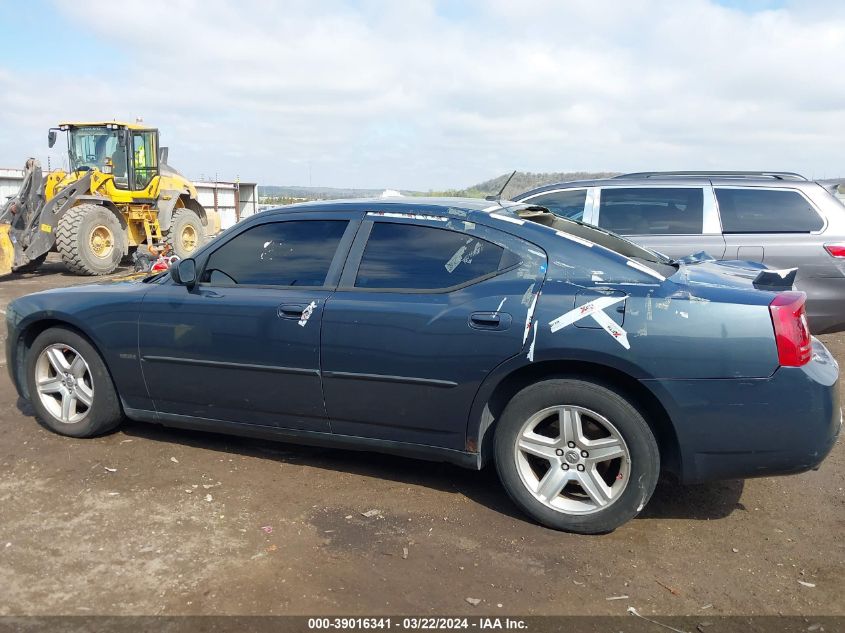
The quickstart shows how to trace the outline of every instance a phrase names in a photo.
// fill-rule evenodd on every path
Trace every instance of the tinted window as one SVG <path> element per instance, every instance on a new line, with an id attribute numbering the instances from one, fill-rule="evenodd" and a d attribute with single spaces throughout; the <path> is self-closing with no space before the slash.
<path id="1" fill-rule="evenodd" d="M 624 235 L 673 234 L 701 234 L 703 230 L 703 192 L 701 188 L 606 188 L 601 191 L 600 201 L 599 224 L 602 228 Z"/>
<path id="2" fill-rule="evenodd" d="M 537 204 L 546 207 L 556 215 L 567 218 L 578 220 L 583 220 L 585 204 L 587 193 L 586 189 L 577 189 L 556 192 L 540 195 L 525 201 L 530 204 Z"/>
<path id="3" fill-rule="evenodd" d="M 752 189 L 717 189 L 716 194 L 724 233 L 808 232 L 820 230 L 823 225 L 822 219 L 805 198 L 796 191 Z"/>
<path id="4" fill-rule="evenodd" d="M 355 285 L 361 288 L 440 289 L 461 284 L 494 272 L 499 268 L 504 249 L 482 239 L 449 230 L 404 224 L 396 224 L 379 222 L 374 225 L 362 258 Z"/>
<path id="5" fill-rule="evenodd" d="M 231 284 L 248 285 L 322 286 L 339 243 L 347 225 L 347 221 L 332 221 L 312 220 L 278 222 L 259 225 L 237 236 L 215 251 L 210 257 L 204 273 L 204 281 L 219 285 Z"/>

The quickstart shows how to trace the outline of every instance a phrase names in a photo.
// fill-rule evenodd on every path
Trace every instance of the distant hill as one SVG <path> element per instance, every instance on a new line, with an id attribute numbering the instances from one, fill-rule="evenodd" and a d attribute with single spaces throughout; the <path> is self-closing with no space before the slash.
<path id="1" fill-rule="evenodd" d="M 517 172 L 507 186 L 502 195 L 505 200 L 535 187 L 551 183 L 611 177 L 617 175 L 619 172 L 551 172 L 547 173 Z M 471 186 L 465 189 L 455 190 L 431 191 L 423 195 L 473 197 L 483 197 L 498 193 L 511 173 L 507 173 L 495 178 Z"/>
<path id="2" fill-rule="evenodd" d="M 263 202 L 287 203 L 305 200 L 319 200 L 349 198 L 379 197 L 385 189 L 363 189 L 269 185 L 259 187 L 259 196 Z M 618 172 L 553 172 L 547 173 L 517 172 L 503 193 L 503 198 L 507 199 L 532 188 L 550 183 L 610 177 L 618 174 Z M 432 190 L 426 192 L 401 190 L 400 193 L 407 196 L 441 196 L 476 197 L 480 198 L 498 193 L 511 173 L 507 173 L 497 177 L 471 186 L 464 189 Z"/>

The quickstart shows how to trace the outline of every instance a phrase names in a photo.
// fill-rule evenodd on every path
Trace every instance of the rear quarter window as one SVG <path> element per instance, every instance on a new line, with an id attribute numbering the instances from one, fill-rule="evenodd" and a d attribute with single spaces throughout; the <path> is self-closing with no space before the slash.
<path id="1" fill-rule="evenodd" d="M 804 196 L 793 190 L 740 189 L 716 188 L 716 195 L 724 233 L 806 233 L 822 230 L 824 223 L 819 214 Z"/>

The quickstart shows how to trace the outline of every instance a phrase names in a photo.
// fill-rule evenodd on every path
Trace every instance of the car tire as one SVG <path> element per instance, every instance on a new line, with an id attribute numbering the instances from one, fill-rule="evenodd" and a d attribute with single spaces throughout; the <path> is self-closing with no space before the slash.
<path id="1" fill-rule="evenodd" d="M 26 361 L 26 377 L 28 392 L 38 420 L 42 425 L 59 434 L 80 438 L 101 435 L 117 427 L 122 419 L 122 410 L 112 379 L 100 355 L 87 339 L 69 329 L 57 327 L 45 330 L 37 337 L 29 349 Z"/>
<path id="2" fill-rule="evenodd" d="M 528 386 L 514 396 L 503 412 L 495 430 L 495 463 L 501 481 L 510 497 L 524 512 L 546 527 L 582 534 L 598 534 L 612 531 L 637 515 L 651 497 L 658 479 L 660 468 L 659 450 L 653 433 L 641 414 L 631 402 L 603 385 L 588 380 L 567 378 L 547 380 Z"/>

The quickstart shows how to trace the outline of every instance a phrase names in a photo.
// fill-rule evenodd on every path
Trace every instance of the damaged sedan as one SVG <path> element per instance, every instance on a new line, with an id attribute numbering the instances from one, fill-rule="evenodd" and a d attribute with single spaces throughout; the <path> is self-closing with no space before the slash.
<path id="1" fill-rule="evenodd" d="M 13 301 L 7 311 L 7 365 L 20 396 L 31 401 L 39 421 L 59 434 L 91 438 L 116 428 L 124 418 L 164 425 L 295 442 L 392 453 L 479 469 L 491 463 L 516 506 L 545 526 L 580 533 L 607 533 L 637 515 L 649 500 L 662 471 L 688 482 L 797 473 L 818 467 L 835 442 L 841 428 L 837 363 L 807 328 L 803 293 L 791 291 L 794 271 L 768 271 L 762 265 L 716 261 L 704 256 L 674 261 L 600 229 L 558 217 L 540 207 L 500 201 L 398 198 L 299 204 L 251 216 L 166 272 L 141 281 L 80 286 L 37 293 Z"/>

